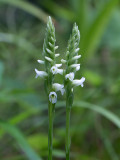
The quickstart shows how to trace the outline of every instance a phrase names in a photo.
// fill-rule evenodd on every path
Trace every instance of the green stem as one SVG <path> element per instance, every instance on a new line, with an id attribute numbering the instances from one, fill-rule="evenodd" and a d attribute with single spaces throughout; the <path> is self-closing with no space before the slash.
<path id="1" fill-rule="evenodd" d="M 71 110 L 71 106 L 67 105 L 70 103 L 66 102 L 66 160 L 70 160 L 70 140 L 71 142 L 70 137 L 70 118 Z"/>
<path id="2" fill-rule="evenodd" d="M 48 138 L 48 153 L 49 151 L 48 156 L 48 160 L 52 160 L 52 152 L 53 148 L 52 144 L 53 138 L 53 126 L 54 112 L 55 104 L 49 103 L 48 110 L 49 121 L 49 125 Z"/>

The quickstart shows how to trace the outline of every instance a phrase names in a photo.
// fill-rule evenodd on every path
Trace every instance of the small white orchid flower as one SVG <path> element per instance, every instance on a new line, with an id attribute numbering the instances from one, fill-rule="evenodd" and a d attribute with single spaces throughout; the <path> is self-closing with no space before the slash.
<path id="1" fill-rule="evenodd" d="M 80 64 L 74 64 L 70 65 L 71 68 L 75 68 L 80 67 Z"/>
<path id="2" fill-rule="evenodd" d="M 49 54 L 53 54 L 53 53 L 50 49 L 46 48 L 46 50 Z"/>
<path id="3" fill-rule="evenodd" d="M 80 56 L 82 55 L 76 55 L 78 56 L 74 56 L 72 59 L 72 60 L 76 60 L 82 57 Z"/>
<path id="4" fill-rule="evenodd" d="M 80 70 L 80 65 L 79 64 L 76 68 L 76 71 Z"/>
<path id="5" fill-rule="evenodd" d="M 62 95 L 63 95 L 65 91 L 64 86 L 64 85 L 58 83 L 54 83 L 52 86 L 53 88 L 56 92 L 59 91 L 60 91 Z"/>
<path id="6" fill-rule="evenodd" d="M 35 78 L 39 77 L 44 78 L 48 76 L 48 74 L 44 71 L 39 71 L 36 69 L 35 68 L 36 76 Z"/>
<path id="7" fill-rule="evenodd" d="M 55 46 L 55 50 L 58 49 L 58 46 Z"/>
<path id="8" fill-rule="evenodd" d="M 53 103 L 54 105 L 57 101 L 57 94 L 54 92 L 50 92 L 49 97 L 49 101 Z"/>
<path id="9" fill-rule="evenodd" d="M 61 63 L 66 63 L 66 60 L 62 59 L 61 58 Z"/>
<path id="10" fill-rule="evenodd" d="M 58 70 L 57 65 L 53 66 L 52 65 L 51 72 L 54 74 L 61 74 L 62 76 L 63 72 L 63 69 L 59 69 Z"/>
<path id="11" fill-rule="evenodd" d="M 37 63 L 44 64 L 45 62 L 41 60 L 36 60 L 39 62 Z"/>
<path id="12" fill-rule="evenodd" d="M 63 69 L 57 69 L 57 73 L 63 75 Z"/>
<path id="13" fill-rule="evenodd" d="M 78 52 L 80 49 L 80 48 L 78 48 L 74 50 L 76 51 L 74 52 Z"/>
<path id="14" fill-rule="evenodd" d="M 54 55 L 56 56 L 54 57 L 59 57 L 61 55 L 58 53 Z"/>
<path id="15" fill-rule="evenodd" d="M 61 67 L 63 65 L 61 64 L 55 64 L 57 68 Z"/>
<path id="16" fill-rule="evenodd" d="M 54 61 L 50 58 L 46 56 L 45 55 L 45 59 L 50 62 Z"/>
<path id="17" fill-rule="evenodd" d="M 58 70 L 57 66 L 52 66 L 51 71 L 53 74 L 57 74 L 57 70 Z"/>
<path id="18" fill-rule="evenodd" d="M 51 47 L 55 46 L 53 44 L 49 42 L 49 46 Z"/>
<path id="19" fill-rule="evenodd" d="M 85 80 L 85 78 L 83 77 L 79 80 L 73 80 L 72 82 L 73 86 L 77 86 L 81 85 L 82 88 L 84 86 L 83 83 Z"/>
<path id="20" fill-rule="evenodd" d="M 74 72 L 72 72 L 70 73 L 65 75 L 65 79 L 70 79 L 68 80 L 73 81 L 74 77 Z"/>

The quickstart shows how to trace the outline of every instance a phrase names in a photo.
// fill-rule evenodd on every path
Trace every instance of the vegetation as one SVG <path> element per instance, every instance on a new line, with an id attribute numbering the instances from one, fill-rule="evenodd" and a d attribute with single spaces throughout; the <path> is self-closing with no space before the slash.
<path id="1" fill-rule="evenodd" d="M 61 56 L 57 58 L 60 63 L 61 58 L 63 58 L 66 51 L 67 42 L 72 29 L 73 23 L 76 22 L 81 34 L 79 55 L 83 56 L 78 60 L 81 65 L 81 69 L 76 74 L 77 79 L 83 76 L 87 79 L 84 84 L 84 88 L 76 88 L 75 93 L 73 106 L 71 112 L 71 126 L 70 130 L 72 142 L 71 145 L 71 160 L 120 160 L 120 136 L 119 132 L 120 124 L 120 76 L 119 72 L 120 56 L 120 4 L 119 0 L 71 0 L 67 1 L 47 0 L 42 1 L 36 0 L 0 0 L 0 84 L 0 160 L 42 160 L 47 159 L 48 153 L 47 147 L 48 145 L 48 139 L 47 135 L 48 131 L 48 115 L 47 98 L 43 88 L 44 88 L 44 83 L 42 79 L 35 79 L 35 74 L 34 69 L 44 70 L 42 65 L 36 63 L 36 59 L 42 59 L 42 53 L 46 24 L 48 15 L 52 16 L 56 30 L 56 45 L 59 45 L 58 51 Z M 60 160 L 65 159 L 65 97 L 59 94 L 60 100 L 56 105 L 54 121 L 53 155 L 55 160 Z M 59 79 L 60 83 L 64 83 L 60 74 L 56 79 Z"/>

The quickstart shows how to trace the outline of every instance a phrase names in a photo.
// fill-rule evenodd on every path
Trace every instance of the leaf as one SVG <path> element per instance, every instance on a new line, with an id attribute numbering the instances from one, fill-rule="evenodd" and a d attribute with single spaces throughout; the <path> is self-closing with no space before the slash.
<path id="1" fill-rule="evenodd" d="M 28 2 L 21 0 L 0 0 L 0 4 L 1 3 L 12 5 L 21 9 L 27 12 L 41 20 L 46 23 L 47 21 L 47 19 L 48 15 L 44 12 L 43 11 L 43 10 L 33 5 Z"/>
<path id="2" fill-rule="evenodd" d="M 86 34 L 87 35 L 84 35 L 82 40 L 81 43 L 81 48 L 82 52 L 84 49 L 87 55 L 88 54 L 87 56 L 89 56 L 95 52 L 96 48 L 97 48 L 102 36 L 107 25 L 111 16 L 111 14 L 118 2 L 118 0 L 111 0 L 106 4 L 105 4 L 101 10 L 99 12 L 96 18 L 93 22 L 91 26 L 89 28 Z"/>
<path id="3" fill-rule="evenodd" d="M 120 118 L 118 116 L 104 108 L 96 105 L 85 102 L 80 101 L 76 101 L 73 105 L 75 106 L 73 107 L 80 107 L 81 109 L 81 107 L 90 109 L 102 115 L 113 123 L 119 128 L 120 128 Z"/>
<path id="4" fill-rule="evenodd" d="M 9 133 L 13 138 L 14 136 L 14 138 L 19 145 L 22 150 L 23 150 L 27 157 L 31 160 L 43 160 L 36 154 L 38 153 L 35 153 L 33 149 L 30 147 L 22 133 L 18 130 L 15 126 L 11 125 L 8 123 L 4 121 L 1 121 L 0 119 L 0 125 L 2 128 L 3 129 Z"/>

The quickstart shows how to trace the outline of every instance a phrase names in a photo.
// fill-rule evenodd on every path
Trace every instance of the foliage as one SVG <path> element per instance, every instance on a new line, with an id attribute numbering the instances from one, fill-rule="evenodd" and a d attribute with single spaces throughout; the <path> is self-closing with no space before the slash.
<path id="1" fill-rule="evenodd" d="M 36 0 L 0 0 L 0 77 L 0 159 L 5 160 L 13 160 L 40 159 L 38 156 L 45 160 L 47 156 L 47 130 L 48 126 L 47 109 L 45 94 L 43 91 L 44 85 L 42 79 L 35 79 L 34 67 L 39 69 L 35 60 L 42 57 L 42 47 L 45 30 L 46 19 L 47 15 L 52 15 L 56 29 L 56 37 L 61 49 L 58 49 L 61 55 L 60 60 L 66 50 L 65 50 L 73 22 L 78 23 L 81 34 L 80 53 L 82 56 L 82 66 L 80 71 L 76 75 L 78 78 L 82 76 L 86 77 L 85 88 L 78 88 L 75 93 L 75 98 L 72 110 L 71 128 L 72 142 L 71 146 L 73 151 L 71 155 L 73 160 L 116 160 L 120 159 L 120 136 L 119 132 L 120 122 L 120 77 L 119 72 L 120 56 L 119 51 L 120 53 L 120 32 L 119 28 L 120 10 L 119 0 L 85 0 L 56 1 L 54 0 L 49 1 L 47 0 L 42 1 Z M 65 155 L 64 150 L 65 124 L 65 108 L 64 97 L 61 97 L 61 102 L 56 106 L 54 139 L 53 143 L 56 150 L 54 150 L 54 159 L 64 159 Z M 58 77 L 59 81 L 62 83 L 61 77 Z M 42 66 L 39 70 L 43 70 Z"/>

